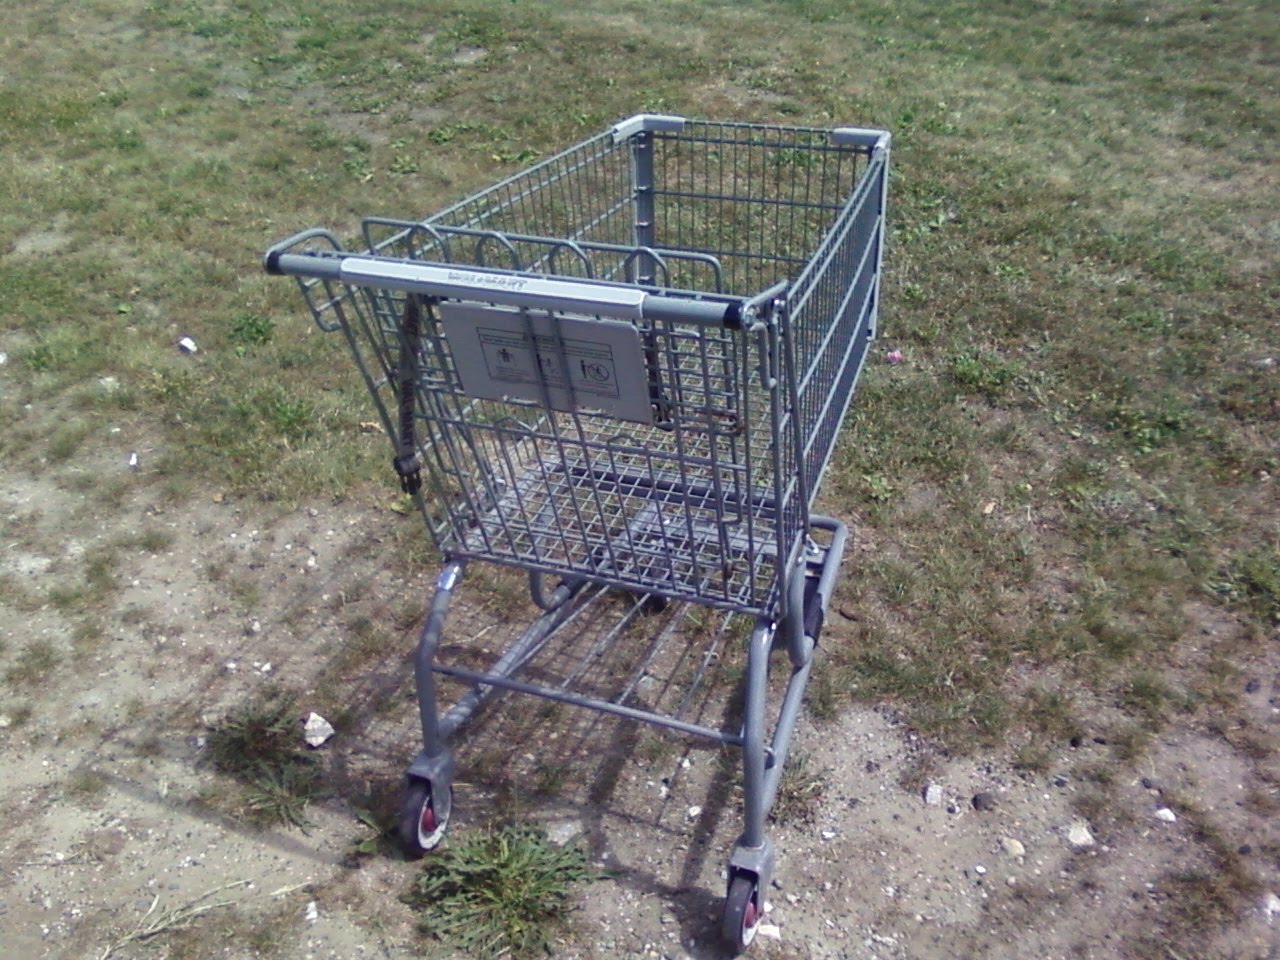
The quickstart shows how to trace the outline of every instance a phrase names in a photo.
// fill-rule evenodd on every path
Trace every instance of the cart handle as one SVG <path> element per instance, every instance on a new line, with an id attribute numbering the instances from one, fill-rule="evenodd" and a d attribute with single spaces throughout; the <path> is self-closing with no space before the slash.
<path id="1" fill-rule="evenodd" d="M 637 287 L 597 281 L 556 279 L 485 268 L 435 265 L 372 257 L 322 253 L 286 253 L 284 243 L 269 250 L 263 264 L 270 274 L 336 279 L 349 284 L 400 290 L 424 295 L 639 320 L 658 320 L 742 329 L 744 317 L 743 304 L 738 300 L 691 299 L 653 294 Z"/>

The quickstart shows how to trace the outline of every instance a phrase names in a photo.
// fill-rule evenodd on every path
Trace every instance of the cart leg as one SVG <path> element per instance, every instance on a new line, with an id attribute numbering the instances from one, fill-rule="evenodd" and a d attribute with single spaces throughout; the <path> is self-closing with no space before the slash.
<path id="1" fill-rule="evenodd" d="M 750 642 L 744 706 L 743 747 L 744 831 L 729 861 L 728 884 L 722 922 L 722 937 L 735 954 L 745 950 L 754 938 L 774 864 L 774 847 L 765 832 L 765 820 L 775 800 L 813 661 L 813 654 L 840 565 L 847 538 L 846 525 L 829 517 L 812 517 L 811 526 L 831 533 L 830 546 L 812 548 L 791 573 L 787 581 L 787 608 L 781 621 L 775 626 L 764 621 L 758 622 Z M 787 650 L 792 670 L 768 747 L 766 743 L 765 721 L 770 654 L 775 647 Z"/>
<path id="2" fill-rule="evenodd" d="M 727 890 L 722 921 L 722 936 L 727 946 L 736 954 L 746 949 L 753 939 L 763 913 L 764 894 L 771 876 L 774 858 L 773 845 L 764 831 L 768 805 L 768 754 L 765 741 L 765 720 L 768 662 L 773 643 L 774 625 L 764 620 L 758 621 L 750 641 L 745 693 L 742 752 L 743 758 L 744 830 L 729 861 Z"/>
<path id="3" fill-rule="evenodd" d="M 424 747 L 407 770 L 407 786 L 399 824 L 400 840 L 408 853 L 420 855 L 436 846 L 443 837 L 451 814 L 454 760 L 441 727 L 433 666 L 454 589 L 462 574 L 465 565 L 456 561 L 448 564 L 441 573 L 429 612 L 421 633 L 415 657 L 415 678 Z"/>

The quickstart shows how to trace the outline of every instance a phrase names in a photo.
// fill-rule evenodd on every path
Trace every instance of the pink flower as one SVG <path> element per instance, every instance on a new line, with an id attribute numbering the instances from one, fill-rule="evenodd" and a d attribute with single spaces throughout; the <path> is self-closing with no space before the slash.
<path id="1" fill-rule="evenodd" d="M 888 352 L 886 358 L 889 363 L 895 365 L 904 362 L 905 358 L 903 353 L 899 349 L 895 349 Z"/>

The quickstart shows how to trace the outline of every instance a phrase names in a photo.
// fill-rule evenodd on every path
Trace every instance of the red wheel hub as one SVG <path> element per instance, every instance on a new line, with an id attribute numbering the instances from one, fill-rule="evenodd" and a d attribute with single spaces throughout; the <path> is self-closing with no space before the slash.
<path id="1" fill-rule="evenodd" d="M 423 834 L 429 835 L 435 831 L 438 825 L 438 821 L 433 807 L 430 803 L 426 803 L 423 807 L 420 818 L 420 829 Z"/>

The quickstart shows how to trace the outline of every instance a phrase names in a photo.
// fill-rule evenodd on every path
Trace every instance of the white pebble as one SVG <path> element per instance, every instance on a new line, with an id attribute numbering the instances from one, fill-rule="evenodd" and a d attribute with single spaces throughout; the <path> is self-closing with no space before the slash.
<path id="1" fill-rule="evenodd" d="M 304 739 L 311 747 L 318 747 L 322 745 L 335 734 L 335 730 L 327 720 L 315 712 L 311 712 L 307 717 L 304 728 Z"/>
<path id="2" fill-rule="evenodd" d="M 1273 892 L 1269 892 L 1263 900 L 1262 909 L 1269 919 L 1280 915 L 1280 898 Z"/>
<path id="3" fill-rule="evenodd" d="M 1178 818 L 1172 810 L 1166 807 L 1163 807 L 1156 810 L 1154 816 L 1163 822 L 1172 823 L 1176 822 Z"/>
<path id="4" fill-rule="evenodd" d="M 1068 842 L 1074 847 L 1079 848 L 1091 847 L 1095 845 L 1095 840 L 1087 824 L 1083 821 L 1074 821 L 1068 826 L 1067 835 Z"/>

